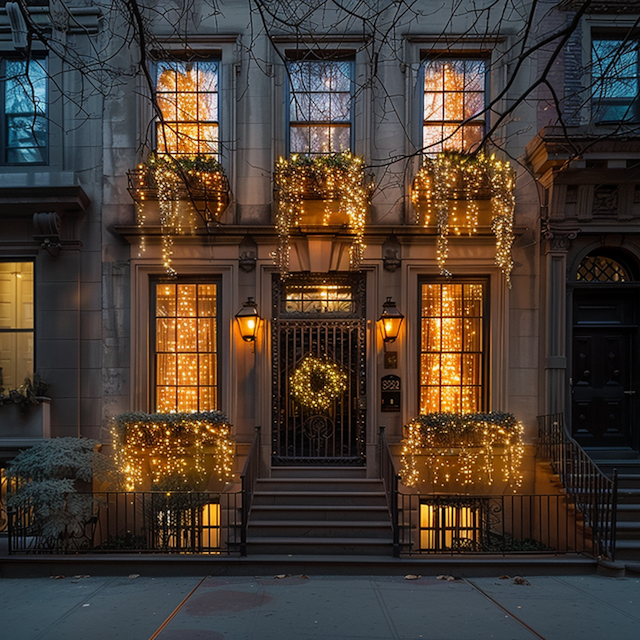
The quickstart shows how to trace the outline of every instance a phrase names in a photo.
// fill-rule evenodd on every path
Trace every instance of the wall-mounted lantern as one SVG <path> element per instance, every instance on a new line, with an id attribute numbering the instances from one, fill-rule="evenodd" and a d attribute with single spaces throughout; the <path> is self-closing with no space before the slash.
<path id="1" fill-rule="evenodd" d="M 260 318 L 257 310 L 257 306 L 253 298 L 249 297 L 243 305 L 243 307 L 235 316 L 238 323 L 242 339 L 248 342 L 253 342 L 255 341 Z"/>
<path id="2" fill-rule="evenodd" d="M 395 303 L 390 296 L 383 305 L 383 311 L 379 319 L 382 324 L 382 328 L 383 338 L 385 342 L 392 342 L 396 340 L 398 336 L 404 317 L 397 308 Z"/>

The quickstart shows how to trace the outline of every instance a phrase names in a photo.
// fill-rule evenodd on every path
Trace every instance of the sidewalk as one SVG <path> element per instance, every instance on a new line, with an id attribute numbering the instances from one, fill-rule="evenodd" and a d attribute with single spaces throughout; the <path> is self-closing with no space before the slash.
<path id="1" fill-rule="evenodd" d="M 96 577 L 12 579 L 0 580 L 0 634 L 8 640 L 274 640 L 354 640 L 358 639 L 501 640 L 635 640 L 640 637 L 640 577 L 610 578 L 594 575 L 578 576 L 528 577 L 522 585 L 510 578 L 474 578 L 447 580 L 431 576 L 409 580 L 400 575 L 393 577 L 302 576 L 155 578 L 134 575 L 121 577 Z"/>

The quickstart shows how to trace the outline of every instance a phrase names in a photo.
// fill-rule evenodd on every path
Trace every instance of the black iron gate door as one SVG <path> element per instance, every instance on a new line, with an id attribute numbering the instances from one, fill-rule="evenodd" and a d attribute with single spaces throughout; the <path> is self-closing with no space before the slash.
<path id="1" fill-rule="evenodd" d="M 352 278 L 329 279 L 308 277 L 302 282 L 291 280 L 277 283 L 274 304 L 276 308 L 272 337 L 273 378 L 273 465 L 324 464 L 364 464 L 365 432 L 365 320 L 361 317 L 363 296 L 359 281 Z"/>

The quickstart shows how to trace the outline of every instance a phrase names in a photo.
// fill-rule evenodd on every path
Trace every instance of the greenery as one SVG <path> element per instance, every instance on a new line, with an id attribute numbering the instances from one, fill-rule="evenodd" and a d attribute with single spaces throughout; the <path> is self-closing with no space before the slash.
<path id="1" fill-rule="evenodd" d="M 46 395 L 50 385 L 43 380 L 40 375 L 36 373 L 32 378 L 26 377 L 21 385 L 16 389 L 9 390 L 5 396 L 4 392 L 4 388 L 0 387 L 0 405 L 6 403 L 11 403 L 18 404 L 23 412 L 30 406 L 39 404 L 42 397 Z"/>
<path id="2" fill-rule="evenodd" d="M 11 484 L 16 490 L 8 497 L 8 508 L 20 512 L 16 523 L 20 527 L 30 513 L 29 524 L 20 531 L 16 526 L 16 534 L 34 538 L 33 550 L 67 551 L 91 545 L 91 526 L 95 524 L 97 502 L 91 494 L 78 492 L 78 483 L 88 483 L 97 480 L 118 484 L 118 476 L 110 459 L 99 452 L 99 442 L 90 439 L 67 437 L 45 440 L 19 453 L 10 464 L 4 475 L 15 481 Z"/>
<path id="3" fill-rule="evenodd" d="M 219 173 L 224 175 L 224 170 L 222 166 L 214 157 L 207 155 L 185 156 L 172 156 L 161 154 L 151 154 L 146 164 L 139 165 L 139 168 L 143 168 L 155 170 L 164 168 L 174 170 L 179 172 L 182 171 L 188 174 L 197 173 Z"/>

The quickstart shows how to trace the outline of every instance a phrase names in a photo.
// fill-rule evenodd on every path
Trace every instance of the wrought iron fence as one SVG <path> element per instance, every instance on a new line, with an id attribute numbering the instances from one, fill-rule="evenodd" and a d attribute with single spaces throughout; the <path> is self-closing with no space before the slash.
<path id="1" fill-rule="evenodd" d="M 617 513 L 617 473 L 611 479 L 604 474 L 568 432 L 565 425 L 562 413 L 538 416 L 538 454 L 550 460 L 553 471 L 558 475 L 567 494 L 573 501 L 577 510 L 582 514 L 585 524 L 592 533 L 594 544 L 594 555 L 615 559 L 616 523 Z"/>
<path id="2" fill-rule="evenodd" d="M 592 532 L 564 495 L 443 495 L 399 494 L 398 510 L 399 514 L 400 544 L 403 555 L 476 553 L 495 554 L 552 554 L 577 552 L 594 555 L 597 545 Z"/>
<path id="3" fill-rule="evenodd" d="M 231 554 L 240 552 L 241 506 L 241 492 L 226 493 L 186 491 L 108 492 L 70 493 L 64 499 L 69 508 L 65 516 L 58 516 L 52 521 L 51 515 L 32 508 L 9 508 L 8 513 L 8 531 L 9 553 L 129 553 L 206 554 Z"/>

